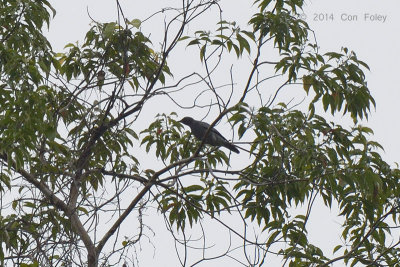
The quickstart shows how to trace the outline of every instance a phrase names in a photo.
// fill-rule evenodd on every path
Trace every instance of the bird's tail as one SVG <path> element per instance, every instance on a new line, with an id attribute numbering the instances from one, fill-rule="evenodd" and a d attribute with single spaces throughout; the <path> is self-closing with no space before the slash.
<path id="1" fill-rule="evenodd" d="M 240 153 L 240 152 L 236 146 L 228 142 L 224 144 L 224 148 L 225 147 L 234 152 L 238 154 Z"/>

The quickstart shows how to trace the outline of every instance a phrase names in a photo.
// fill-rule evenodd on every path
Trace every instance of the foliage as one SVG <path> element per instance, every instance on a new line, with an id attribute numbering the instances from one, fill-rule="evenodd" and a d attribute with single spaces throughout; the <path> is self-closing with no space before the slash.
<path id="1" fill-rule="evenodd" d="M 382 146 L 370 140 L 373 130 L 360 124 L 376 104 L 366 84 L 364 71 L 369 67 L 346 47 L 339 52 L 320 53 L 309 26 L 297 16 L 303 5 L 300 0 L 255 0 L 257 10 L 246 27 L 223 19 L 216 22 L 216 29 L 185 30 L 191 23 L 207 11 L 219 10 L 219 1 L 185 1 L 180 8 L 163 9 L 163 12 L 176 11 L 167 24 L 159 51 L 152 43 L 150 34 L 141 30 L 148 20 L 120 18 L 115 22 L 93 22 L 82 44 L 68 43 L 63 53 L 55 53 L 41 31 L 55 13 L 48 1 L 13 0 L 0 2 L 0 188 L 2 196 L 2 212 L 0 216 L 0 263 L 24 266 L 104 266 L 132 260 L 129 253 L 146 234 L 143 217 L 147 207 L 154 205 L 177 242 L 190 249 L 189 240 L 178 240 L 177 234 L 184 234 L 210 218 L 238 236 L 246 254 L 246 247 L 254 247 L 255 257 L 243 256 L 241 261 L 248 266 L 267 264 L 271 256 L 281 257 L 288 266 L 326 266 L 339 260 L 352 267 L 357 264 L 399 266 L 399 243 L 390 235 L 399 222 L 399 171 L 381 158 Z M 240 161 L 223 149 L 201 146 L 178 120 L 188 109 L 199 117 L 206 108 L 208 121 L 214 126 L 223 121 L 228 122 L 236 140 L 240 140 L 241 155 L 246 154 Z M 335 246 L 333 257 L 310 241 L 307 225 L 313 203 L 318 198 L 328 207 L 338 206 L 343 223 L 341 235 L 345 243 Z M 203 69 L 191 74 L 173 73 L 167 63 L 172 52 L 182 44 L 198 53 Z M 240 76 L 242 84 L 233 81 L 232 69 L 222 64 L 225 58 L 233 59 L 240 64 L 245 56 L 252 58 L 247 77 Z M 281 91 L 290 87 L 305 98 L 299 107 L 286 99 L 278 101 Z M 325 114 L 335 115 L 339 112 L 353 120 L 351 127 L 327 121 Z M 137 214 L 137 233 L 123 232 L 123 223 Z M 237 217 L 244 227 L 240 230 L 229 227 L 229 218 Z M 160 104 L 168 98 L 174 103 L 173 112 L 167 113 Z M 254 241 L 246 233 L 250 224 L 260 228 Z M 194 101 L 192 106 L 179 104 L 182 92 L 188 92 L 187 103 Z M 308 207 L 305 214 L 292 213 L 293 207 Z M 218 257 L 233 257 L 234 249 L 230 249 Z M 210 260 L 203 255 L 195 264 Z M 157 114 L 152 123 L 147 114 Z M 276 78 L 281 85 L 267 83 Z M 188 265 L 186 253 L 181 265 Z M 217 70 L 224 74 L 216 80 Z M 271 62 L 272 52 L 278 60 Z M 118 12 L 123 11 L 117 0 Z M 209 88 L 200 92 L 196 87 Z M 227 82 L 231 90 L 225 90 Z"/>

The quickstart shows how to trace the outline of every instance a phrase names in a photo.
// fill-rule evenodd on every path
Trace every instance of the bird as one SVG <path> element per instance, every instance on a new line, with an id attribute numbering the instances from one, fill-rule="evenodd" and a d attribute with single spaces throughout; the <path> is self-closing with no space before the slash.
<path id="1" fill-rule="evenodd" d="M 208 133 L 204 141 L 205 144 L 208 144 L 212 146 L 222 146 L 236 153 L 240 153 L 238 149 L 235 145 L 231 143 L 216 130 L 217 129 L 212 128 Z M 210 126 L 207 122 L 198 121 L 190 117 L 185 117 L 178 122 L 180 122 L 190 127 L 191 128 L 191 132 L 197 139 L 202 140 L 203 140 L 205 133 L 206 135 L 207 130 Z"/>

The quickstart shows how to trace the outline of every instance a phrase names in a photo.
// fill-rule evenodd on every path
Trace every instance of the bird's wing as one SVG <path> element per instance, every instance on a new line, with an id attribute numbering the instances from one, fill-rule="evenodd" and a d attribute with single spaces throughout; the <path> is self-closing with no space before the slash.
<path id="1" fill-rule="evenodd" d="M 219 137 L 223 139 L 221 140 L 227 141 L 227 139 L 214 128 L 216 127 L 213 127 L 210 131 L 208 136 L 213 135 L 211 134 L 215 134 Z M 204 130 L 204 134 L 205 134 L 207 130 L 210 126 L 209 124 L 205 122 L 199 121 L 199 126 L 203 128 Z"/>
<path id="2" fill-rule="evenodd" d="M 205 139 L 205 143 L 208 144 L 215 146 L 223 146 L 227 148 L 236 153 L 240 153 L 236 146 L 231 143 L 221 134 L 213 127 L 210 131 L 208 135 Z M 195 124 L 192 124 L 192 132 L 199 140 L 203 139 L 205 134 L 207 130 L 210 126 L 207 122 L 196 121 Z"/>

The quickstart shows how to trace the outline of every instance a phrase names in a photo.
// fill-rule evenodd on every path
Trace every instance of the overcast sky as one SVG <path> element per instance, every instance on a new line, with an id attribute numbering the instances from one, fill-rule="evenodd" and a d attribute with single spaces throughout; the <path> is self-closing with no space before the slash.
<path id="1" fill-rule="evenodd" d="M 366 62 L 372 70 L 367 72 L 368 84 L 377 103 L 376 113 L 374 110 L 367 124 L 375 130 L 375 138 L 385 146 L 385 159 L 392 163 L 399 161 L 400 141 L 398 137 L 399 128 L 397 119 L 400 108 L 398 103 L 400 96 L 399 84 L 397 78 L 398 62 L 400 62 L 400 54 L 398 50 L 400 46 L 400 17 L 398 13 L 400 2 L 396 0 L 377 1 L 373 0 L 307 0 L 304 12 L 306 20 L 315 31 L 318 42 L 323 51 L 338 51 L 341 47 L 346 46 L 355 51 L 360 59 Z M 88 11 L 93 18 L 101 22 L 114 21 L 116 17 L 116 10 L 114 1 L 104 0 L 71 0 L 69 1 L 50 1 L 57 11 L 57 15 L 51 24 L 49 37 L 55 50 L 61 50 L 66 43 L 81 40 L 90 26 Z M 125 15 L 130 18 L 138 18 L 143 19 L 160 8 L 159 0 L 141 1 L 126 0 L 121 2 L 125 10 Z M 230 0 L 230 4 L 225 6 L 224 15 L 245 24 L 249 16 L 243 10 L 249 10 L 252 1 Z M 158 25 L 146 25 L 148 32 L 154 31 L 153 37 L 163 28 Z M 173 0 L 163 0 L 164 5 L 177 2 Z"/>
<path id="2" fill-rule="evenodd" d="M 377 103 L 377 109 L 373 110 L 368 122 L 363 122 L 375 131 L 374 139 L 381 143 L 385 149 L 384 157 L 389 163 L 400 162 L 400 144 L 398 118 L 400 110 L 399 100 L 400 96 L 398 73 L 400 58 L 399 52 L 400 44 L 400 17 L 398 13 L 400 9 L 400 0 L 384 0 L 380 1 L 372 0 L 308 0 L 304 12 L 304 17 L 316 34 L 319 46 L 325 51 L 340 51 L 341 47 L 345 46 L 356 52 L 359 58 L 368 64 L 372 70 L 367 73 L 369 87 Z M 89 28 L 90 19 L 87 12 L 96 20 L 102 22 L 115 21 L 116 15 L 115 2 L 108 0 L 80 0 L 58 1 L 50 1 L 57 11 L 57 15 L 51 24 L 49 38 L 55 50 L 61 50 L 66 43 L 82 40 L 84 35 Z M 121 2 L 126 11 L 125 15 L 131 19 L 136 18 L 143 19 L 161 7 L 156 0 L 142 1 L 132 1 L 125 0 Z M 236 0 L 230 0 L 230 4 L 226 6 L 226 15 L 243 23 L 247 21 L 248 15 L 245 10 L 250 10 L 252 1 Z M 310 222 L 309 227 L 321 228 L 311 237 L 329 245 L 329 240 L 338 238 L 337 234 L 327 230 L 330 226 L 325 223 L 322 228 L 317 218 L 313 217 Z M 153 266 L 176 266 L 165 263 L 165 255 L 174 251 L 167 245 L 162 249 L 158 248 L 154 256 Z M 323 217 L 329 216 L 330 212 L 324 209 L 316 215 Z M 154 25 L 154 35 L 163 29 Z M 156 240 L 164 240 L 170 236 L 159 235 Z M 164 0 L 165 6 L 177 1 L 171 0 Z M 331 227 L 338 225 L 334 217 L 331 221 Z M 219 261 L 217 265 L 204 265 L 207 266 L 221 266 Z M 148 31 L 153 25 L 146 25 Z M 144 260 L 141 266 L 146 266 L 146 260 Z"/>
<path id="3" fill-rule="evenodd" d="M 397 13 L 400 7 L 400 2 L 395 0 L 378 1 L 366 0 L 329 1 L 325 0 L 314 0 L 308 2 L 305 12 L 307 16 L 307 21 L 316 32 L 319 44 L 325 51 L 332 50 L 338 50 L 342 46 L 346 46 L 357 52 L 358 57 L 367 63 L 371 69 L 367 74 L 368 85 L 377 104 L 376 112 L 372 112 L 368 124 L 375 132 L 375 137 L 385 148 L 385 159 L 390 162 L 400 162 L 400 145 L 398 117 L 400 110 L 399 100 L 400 94 L 398 76 L 400 57 L 398 50 L 400 46 L 400 17 Z"/>

